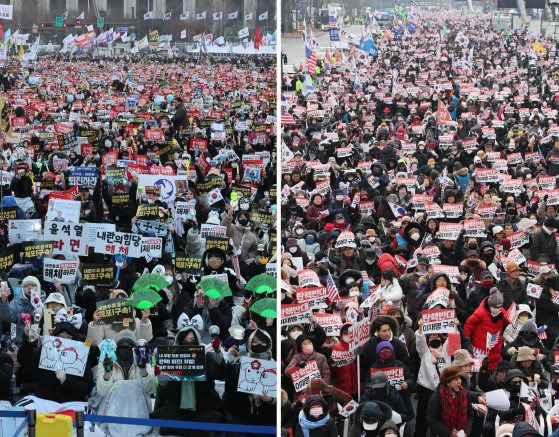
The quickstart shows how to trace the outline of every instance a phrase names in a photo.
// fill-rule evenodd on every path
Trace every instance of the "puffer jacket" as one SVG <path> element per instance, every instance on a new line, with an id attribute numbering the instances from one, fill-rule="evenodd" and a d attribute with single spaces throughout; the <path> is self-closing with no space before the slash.
<path id="1" fill-rule="evenodd" d="M 398 308 L 402 308 L 402 300 L 403 294 L 402 289 L 399 283 L 397 278 L 394 278 L 391 284 L 385 287 L 380 285 L 377 290 L 377 295 L 379 292 L 383 299 L 384 298 L 385 302 L 392 302 L 393 305 Z"/>
<path id="2" fill-rule="evenodd" d="M 517 319 L 517 323 L 508 325 L 504 332 L 503 336 L 504 340 L 504 344 L 507 345 L 515 340 L 523 324 Z M 534 320 L 533 312 L 530 307 L 526 304 L 519 304 L 517 310 L 517 314 L 526 313 L 530 314 L 530 319 Z"/>
<path id="3" fill-rule="evenodd" d="M 15 342 L 19 344 L 22 342 L 23 333 L 25 326 L 21 318 L 22 313 L 33 314 L 34 309 L 28 298 L 22 293 L 21 297 L 10 302 L 4 303 L 0 302 L 0 321 L 12 323 L 16 323 L 16 337 Z"/>
<path id="4" fill-rule="evenodd" d="M 255 234 L 250 229 L 243 232 L 239 230 L 237 226 L 233 224 L 231 219 L 226 215 L 222 220 L 221 225 L 227 227 L 227 236 L 233 240 L 233 245 L 235 249 L 238 249 L 242 242 L 241 253 L 241 259 L 251 259 L 256 257 L 257 253 L 257 239 Z"/>
<path id="5" fill-rule="evenodd" d="M 355 359 L 353 362 L 342 366 L 338 366 L 330 365 L 331 374 L 335 379 L 335 386 L 343 391 L 353 395 L 357 394 L 358 390 L 358 383 L 357 364 Z M 337 352 L 344 355 L 349 352 L 349 345 L 340 337 L 340 342 L 332 346 L 332 355 L 335 355 Z M 341 331 L 346 326 L 351 326 L 353 323 L 346 323 L 342 326 Z"/>
<path id="6" fill-rule="evenodd" d="M 102 325 L 94 325 L 93 322 L 89 322 L 88 328 L 87 337 L 92 339 L 92 345 L 97 346 L 105 339 L 109 338 L 115 340 L 119 332 L 113 329 L 112 324 Z M 152 340 L 153 336 L 152 331 L 152 325 L 149 319 L 144 323 L 137 318 L 135 318 L 135 328 L 133 331 L 137 339 L 144 339 L 148 342 Z"/>
<path id="7" fill-rule="evenodd" d="M 432 355 L 425 336 L 419 329 L 416 333 L 416 340 L 415 345 L 421 360 L 417 382 L 421 386 L 433 391 L 436 389 L 439 383 L 439 374 L 445 368 L 451 365 L 452 359 L 448 349 L 448 340 L 443 344 L 440 353 L 440 355 L 434 364 Z"/>
<path id="8" fill-rule="evenodd" d="M 557 243 L 556 239 L 555 234 L 548 235 L 542 228 L 535 231 L 532 235 L 532 245 L 530 248 L 530 259 L 538 261 L 543 257 L 544 259 L 547 255 L 547 261 L 550 263 L 555 263 L 557 252 Z"/>
<path id="9" fill-rule="evenodd" d="M 125 380 L 123 370 L 117 361 L 112 363 L 113 368 L 110 379 L 107 382 L 104 378 L 105 369 L 102 362 L 97 367 L 96 385 L 98 394 L 103 397 L 107 395 L 113 387 L 115 383 L 120 380 Z M 154 375 L 153 369 L 149 363 L 146 365 L 147 377 L 141 377 L 140 370 L 134 362 L 129 371 L 128 380 L 135 380 L 139 382 L 146 393 L 150 392 L 153 385 Z"/>

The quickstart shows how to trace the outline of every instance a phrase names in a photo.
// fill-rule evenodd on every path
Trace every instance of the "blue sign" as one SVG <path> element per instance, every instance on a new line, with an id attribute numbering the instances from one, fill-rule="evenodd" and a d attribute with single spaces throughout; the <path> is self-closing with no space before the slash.
<path id="1" fill-rule="evenodd" d="M 117 27 L 115 32 L 122 33 L 120 34 L 128 32 L 129 28 L 127 27 Z"/>
<path id="2" fill-rule="evenodd" d="M 339 30 L 338 28 L 334 29 L 330 28 L 332 29 L 329 29 L 330 35 L 330 41 L 333 42 L 340 41 L 339 34 Z"/>
<path id="3" fill-rule="evenodd" d="M 77 185 L 81 187 L 95 187 L 97 183 L 98 177 L 98 169 L 95 167 L 73 167 L 69 173 L 69 182 L 71 186 Z"/>

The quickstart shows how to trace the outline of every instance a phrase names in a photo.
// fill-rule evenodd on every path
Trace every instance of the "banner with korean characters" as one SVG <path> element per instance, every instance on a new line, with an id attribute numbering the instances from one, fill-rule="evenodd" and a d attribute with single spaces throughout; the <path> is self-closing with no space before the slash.
<path id="1" fill-rule="evenodd" d="M 162 253 L 163 245 L 162 238 L 156 237 L 142 237 L 140 251 L 144 256 L 148 256 L 152 258 L 162 258 Z"/>
<path id="2" fill-rule="evenodd" d="M 445 216 L 444 212 L 439 205 L 435 202 L 428 201 L 430 202 L 424 202 L 425 210 L 426 214 L 428 218 L 444 218 Z"/>
<path id="3" fill-rule="evenodd" d="M 458 283 L 459 281 L 460 275 L 458 266 L 453 266 L 437 264 L 432 264 L 433 272 L 436 273 L 443 273 L 447 275 L 453 283 Z"/>
<path id="4" fill-rule="evenodd" d="M 38 258 L 51 255 L 53 250 L 53 241 L 25 241 L 23 244 L 24 260 L 29 261 Z"/>
<path id="5" fill-rule="evenodd" d="M 557 181 L 556 177 L 554 176 L 538 175 L 537 179 L 537 183 L 538 185 L 541 190 L 552 190 L 556 187 Z"/>
<path id="6" fill-rule="evenodd" d="M 549 267 L 552 270 L 556 269 L 554 264 L 547 264 L 536 262 L 537 261 L 528 260 L 527 263 L 528 275 L 535 276 L 539 274 L 540 274 L 541 269 L 545 267 Z"/>
<path id="7" fill-rule="evenodd" d="M 423 323 L 421 329 L 423 334 L 428 334 L 451 333 L 456 331 L 455 320 L 455 309 L 434 309 L 432 310 L 421 310 L 421 319 Z"/>
<path id="8" fill-rule="evenodd" d="M 510 240 L 511 246 L 511 248 L 514 249 L 519 248 L 529 243 L 529 238 L 530 234 L 528 232 L 524 231 L 519 231 L 511 234 L 506 237 Z"/>
<path id="9" fill-rule="evenodd" d="M 378 368 L 371 367 L 370 372 L 371 376 L 375 372 L 379 371 L 385 373 L 387 377 L 389 384 L 397 390 L 402 390 L 402 385 L 405 381 L 404 376 L 404 371 L 403 367 L 398 367 Z"/>
<path id="10" fill-rule="evenodd" d="M 314 315 L 316 317 L 318 325 L 322 327 L 327 337 L 328 336 L 339 336 L 341 327 L 343 324 L 340 315 L 336 314 L 332 314 L 316 312 Z"/>
<path id="11" fill-rule="evenodd" d="M 432 202 L 433 200 L 433 196 L 426 194 L 413 194 L 411 200 L 412 204 L 412 208 L 419 211 L 425 210 L 425 203 L 428 202 Z"/>
<path id="12" fill-rule="evenodd" d="M 447 288 L 439 287 L 430 293 L 424 304 L 424 308 L 432 308 L 438 305 L 444 306 L 449 308 L 450 300 L 449 296 L 450 292 Z"/>
<path id="13" fill-rule="evenodd" d="M 98 177 L 98 169 L 95 167 L 72 167 L 69 173 L 69 182 L 70 186 L 77 185 L 81 187 L 95 187 L 97 183 Z"/>
<path id="14" fill-rule="evenodd" d="M 308 387 L 309 383 L 312 379 L 317 379 L 322 378 L 317 364 L 315 360 L 310 360 L 306 362 L 305 367 L 301 367 L 297 366 L 290 370 L 289 373 L 292 380 L 296 392 L 300 392 L 304 390 Z"/>
<path id="15" fill-rule="evenodd" d="M 77 270 L 78 270 L 78 261 L 58 260 L 57 259 L 45 258 L 43 262 L 43 279 L 47 282 L 53 282 L 57 279 L 63 284 L 71 284 L 75 283 Z"/>
<path id="16" fill-rule="evenodd" d="M 460 203 L 444 203 L 443 206 L 443 210 L 447 218 L 451 219 L 452 218 L 458 218 L 462 217 L 463 213 L 463 205 Z"/>
<path id="17" fill-rule="evenodd" d="M 192 256 L 183 252 L 177 252 L 175 255 L 175 267 L 179 272 L 184 273 L 191 275 L 201 275 L 203 270 L 202 265 L 202 261 L 201 257 Z"/>
<path id="18" fill-rule="evenodd" d="M 229 247 L 229 240 L 228 238 L 216 237 L 207 237 L 205 246 L 206 250 L 215 247 L 219 248 L 227 252 Z"/>
<path id="19" fill-rule="evenodd" d="M 553 189 L 545 193 L 546 196 L 547 194 L 547 200 L 546 204 L 549 205 L 559 205 L 559 189 Z"/>
<path id="20" fill-rule="evenodd" d="M 80 264 L 81 278 L 84 284 L 90 284 L 109 285 L 113 283 L 115 276 L 115 266 L 112 264 Z"/>
<path id="21" fill-rule="evenodd" d="M 511 193 L 512 194 L 517 195 L 521 194 L 524 190 L 524 181 L 520 179 L 507 179 L 509 180 L 505 180 L 500 184 L 500 188 L 501 192 Z"/>
<path id="22" fill-rule="evenodd" d="M 450 240 L 454 241 L 458 239 L 460 233 L 463 229 L 463 224 L 458 223 L 441 222 L 439 225 L 438 238 L 444 240 Z"/>
<path id="23" fill-rule="evenodd" d="M 497 169 L 489 168 L 479 168 L 475 167 L 475 178 L 478 183 L 495 183 L 501 181 L 501 176 Z"/>
<path id="24" fill-rule="evenodd" d="M 15 261 L 14 260 L 14 255 L 12 250 L 10 249 L 3 249 L 5 250 L 0 250 L 0 271 L 10 271 L 14 265 Z"/>
<path id="25" fill-rule="evenodd" d="M 202 224 L 200 232 L 200 240 L 205 241 L 209 237 L 227 238 L 227 228 L 226 226 L 207 224 Z"/>
<path id="26" fill-rule="evenodd" d="M 295 290 L 297 298 L 297 303 L 308 303 L 311 310 L 327 308 L 328 306 L 326 301 L 327 297 L 327 287 L 314 287 L 312 288 L 298 288 Z"/>
<path id="27" fill-rule="evenodd" d="M 94 249 L 96 253 L 113 255 L 118 254 L 122 254 L 134 258 L 138 258 L 142 257 L 141 246 L 142 236 L 136 234 L 117 232 L 99 231 L 95 242 Z"/>
<path id="28" fill-rule="evenodd" d="M 280 318 L 282 326 L 286 326 L 294 324 L 305 324 L 310 323 L 310 318 L 312 314 L 309 303 L 304 303 L 300 304 L 281 304 L 281 313 Z"/>
<path id="29" fill-rule="evenodd" d="M 370 322 L 367 317 L 353 324 L 348 330 L 348 334 L 350 338 L 348 345 L 348 351 L 354 351 L 358 348 L 362 347 L 366 343 L 370 337 Z"/>
<path id="30" fill-rule="evenodd" d="M 352 351 L 332 350 L 330 358 L 331 360 L 331 365 L 334 367 L 341 367 L 353 363 L 356 359 L 356 354 Z"/>
<path id="31" fill-rule="evenodd" d="M 476 237 L 486 238 L 486 230 L 484 222 L 482 219 L 471 219 L 467 220 L 464 220 L 464 237 Z"/>
<path id="32" fill-rule="evenodd" d="M 439 247 L 435 245 L 428 245 L 421 249 L 421 251 L 422 255 L 428 258 L 430 262 L 434 262 L 439 259 L 438 258 L 441 253 Z"/>
<path id="33" fill-rule="evenodd" d="M 479 205 L 477 208 L 476 212 L 482 219 L 487 220 L 492 220 L 494 216 L 497 209 L 497 206 L 493 205 Z"/>
<path id="34" fill-rule="evenodd" d="M 102 325 L 108 325 L 115 322 L 122 323 L 124 319 L 130 319 L 134 318 L 133 307 L 126 305 L 126 299 L 108 299 L 106 300 L 98 301 L 96 304 L 96 310 L 101 312 L 101 318 L 99 322 Z"/>
<path id="35" fill-rule="evenodd" d="M 320 281 L 317 274 L 314 270 L 310 269 L 304 269 L 299 271 L 298 272 L 298 281 L 300 288 L 304 288 L 316 286 L 320 286 Z"/>
<path id="36" fill-rule="evenodd" d="M 44 225 L 44 240 L 53 241 L 53 254 L 69 254 L 80 256 L 88 256 L 89 223 L 69 223 L 53 221 L 46 221 Z"/>

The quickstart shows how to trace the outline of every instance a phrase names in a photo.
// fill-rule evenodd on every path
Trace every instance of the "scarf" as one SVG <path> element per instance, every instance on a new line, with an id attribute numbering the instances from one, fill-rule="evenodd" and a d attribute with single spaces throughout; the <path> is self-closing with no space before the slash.
<path id="1" fill-rule="evenodd" d="M 193 381 L 187 381 L 183 380 L 181 383 L 181 390 L 180 409 L 196 411 L 196 401 L 195 386 Z"/>
<path id="2" fill-rule="evenodd" d="M 304 437 L 309 437 L 309 430 L 316 429 L 326 425 L 330 419 L 330 415 L 327 413 L 323 419 L 316 421 L 312 421 L 307 419 L 303 410 L 299 414 L 299 424 L 302 430 Z"/>
<path id="3" fill-rule="evenodd" d="M 446 385 L 442 385 L 439 390 L 439 393 L 441 397 L 442 411 L 442 421 L 444 425 L 452 429 L 463 430 L 466 428 L 468 419 L 468 395 L 466 391 L 463 387 L 460 387 L 460 391 L 453 396 L 451 389 Z"/>

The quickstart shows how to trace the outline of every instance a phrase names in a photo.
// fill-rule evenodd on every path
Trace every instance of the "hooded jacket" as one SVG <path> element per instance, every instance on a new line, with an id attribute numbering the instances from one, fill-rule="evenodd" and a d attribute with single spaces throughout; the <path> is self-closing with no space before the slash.
<path id="1" fill-rule="evenodd" d="M 505 345 L 512 343 L 516 338 L 522 326 L 521 322 L 517 319 L 517 325 L 515 328 L 515 324 L 508 325 L 504 332 L 503 336 Z M 533 312 L 530 307 L 526 304 L 518 304 L 517 314 L 519 315 L 522 313 L 527 313 L 531 316 L 529 320 L 534 320 Z M 506 346 L 507 348 L 510 346 Z"/>
<path id="2" fill-rule="evenodd" d="M 538 336 L 537 327 L 533 320 L 528 320 L 519 329 L 517 337 L 512 343 L 508 344 L 502 352 L 503 359 L 509 359 L 515 354 L 509 354 L 508 351 L 511 347 L 518 349 L 523 346 L 527 346 L 533 349 L 537 349 L 539 354 L 540 353 L 547 356 L 549 352 L 547 348 L 546 349 Z"/>
<path id="3" fill-rule="evenodd" d="M 358 385 L 357 364 L 355 359 L 353 362 L 340 366 L 331 365 L 330 367 L 332 375 L 336 382 L 336 387 L 343 391 L 353 395 L 357 394 L 358 390 Z M 341 355 L 349 352 L 349 345 L 343 339 L 341 334 L 340 336 L 340 342 L 332 346 L 332 355 L 339 353 Z M 353 323 L 346 323 L 340 328 L 340 332 L 344 332 L 345 328 L 351 326 Z"/>
<path id="4" fill-rule="evenodd" d="M 338 432 L 334 421 L 330 416 L 329 419 L 324 425 L 314 429 L 309 429 L 309 437 L 338 437 Z M 299 414 L 299 418 L 303 415 L 308 419 L 312 418 L 309 413 L 311 405 L 318 402 L 322 404 L 323 408 L 323 414 L 317 420 L 321 420 L 325 418 L 328 413 L 328 406 L 322 397 L 317 395 L 313 395 L 308 397 L 304 404 L 303 409 Z M 298 420 L 294 433 L 294 437 L 305 437 L 299 421 Z"/>
<path id="5" fill-rule="evenodd" d="M 361 396 L 360 403 L 371 401 L 378 402 L 376 401 L 381 401 L 385 403 L 391 407 L 391 409 L 400 415 L 402 419 L 402 422 L 408 422 L 412 418 L 408 416 L 408 412 L 405 404 L 402 398 L 397 390 L 389 384 L 388 387 L 388 393 L 386 393 L 381 396 L 375 395 L 374 391 L 370 385 L 367 387 L 363 395 Z"/>
<path id="6" fill-rule="evenodd" d="M 427 411 L 427 422 L 429 425 L 431 437 L 451 437 L 452 429 L 443 424 L 443 419 L 442 398 L 440 393 L 439 386 L 435 391 L 429 400 Z M 469 399 L 466 406 L 467 410 L 467 416 L 468 418 L 466 427 L 464 430 L 466 435 L 470 435 L 473 423 L 473 411 Z"/>
<path id="7" fill-rule="evenodd" d="M 327 384 L 331 384 L 330 377 L 330 369 L 327 360 L 326 356 L 319 352 L 315 348 L 311 355 L 306 355 L 301 352 L 301 343 L 305 340 L 310 338 L 303 334 L 298 337 L 296 342 L 297 346 L 296 348 L 297 352 L 293 357 L 286 368 L 284 374 L 290 379 L 290 371 L 296 367 L 300 361 L 308 362 L 307 361 L 315 360 L 316 362 L 322 378 Z"/>
<path id="8" fill-rule="evenodd" d="M 452 359 L 448 349 L 448 341 L 444 342 L 439 350 L 432 354 L 431 349 L 428 345 L 425 335 L 419 329 L 416 333 L 416 341 L 415 345 L 421 360 L 417 382 L 421 386 L 433 391 L 435 390 L 439 383 L 439 376 L 443 369 L 451 365 Z M 435 360 L 435 354 L 440 356 Z"/>
<path id="9" fill-rule="evenodd" d="M 383 429 L 384 424 L 388 421 L 392 421 L 393 416 L 391 407 L 385 403 L 380 401 L 374 401 L 380 409 L 382 414 L 382 418 L 379 422 L 377 429 L 372 431 L 364 431 L 362 424 L 362 411 L 366 403 L 361 403 L 357 408 L 354 414 L 354 420 L 347 437 L 375 437 L 380 435 L 380 430 Z"/>

